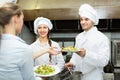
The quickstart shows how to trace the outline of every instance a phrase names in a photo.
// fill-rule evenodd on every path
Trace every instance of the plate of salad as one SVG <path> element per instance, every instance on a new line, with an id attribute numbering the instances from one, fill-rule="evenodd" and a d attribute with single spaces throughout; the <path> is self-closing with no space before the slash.
<path id="1" fill-rule="evenodd" d="M 67 46 L 69 47 L 64 47 L 62 48 L 62 52 L 78 52 L 78 49 L 72 46 Z"/>
<path id="2" fill-rule="evenodd" d="M 35 76 L 46 77 L 54 76 L 55 75 L 59 73 L 60 72 L 60 68 L 54 65 L 48 65 L 44 64 L 46 65 L 39 65 L 34 67 L 34 72 Z"/>

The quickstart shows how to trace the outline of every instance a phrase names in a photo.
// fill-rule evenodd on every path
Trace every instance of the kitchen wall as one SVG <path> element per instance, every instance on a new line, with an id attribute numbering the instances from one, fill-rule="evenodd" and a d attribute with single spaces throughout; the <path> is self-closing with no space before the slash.
<path id="1" fill-rule="evenodd" d="M 21 33 L 19 36 L 23 39 L 29 44 L 30 44 L 35 41 L 36 37 L 36 35 L 28 29 L 29 28 L 24 25 Z M 75 38 L 75 37 L 78 33 L 79 32 L 75 33 L 76 32 L 72 33 L 51 33 L 50 36 L 52 38 Z M 120 32 L 102 32 L 111 40 L 116 39 L 120 39 Z M 75 44 L 72 42 L 66 42 L 66 44 L 65 42 L 66 46 Z M 62 44 L 60 43 L 59 43 L 60 45 Z"/>
<path id="2" fill-rule="evenodd" d="M 25 40 L 27 44 L 31 44 L 34 40 L 35 42 L 35 34 L 34 34 L 31 32 L 30 31 L 28 28 L 28 26 L 27 28 L 24 24 L 21 32 L 22 33 L 17 36 L 19 36 L 24 40 Z"/>

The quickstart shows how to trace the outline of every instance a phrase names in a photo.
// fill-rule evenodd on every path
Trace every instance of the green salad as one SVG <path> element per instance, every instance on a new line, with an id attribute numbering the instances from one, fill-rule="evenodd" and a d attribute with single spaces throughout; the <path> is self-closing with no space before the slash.
<path id="1" fill-rule="evenodd" d="M 55 72 L 55 70 L 52 66 L 48 65 L 44 64 L 46 65 L 44 65 L 37 67 L 38 68 L 34 71 L 38 74 L 45 75 L 48 75 Z"/>

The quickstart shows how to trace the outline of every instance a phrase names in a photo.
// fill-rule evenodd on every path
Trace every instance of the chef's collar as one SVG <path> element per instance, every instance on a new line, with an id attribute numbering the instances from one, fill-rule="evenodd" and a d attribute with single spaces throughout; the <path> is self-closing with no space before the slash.
<path id="1" fill-rule="evenodd" d="M 45 45 L 42 45 L 39 39 L 39 37 L 36 41 L 37 45 L 41 46 L 42 47 L 48 47 L 49 45 L 47 41 Z"/>
<path id="2" fill-rule="evenodd" d="M 95 26 L 93 27 L 89 30 L 88 31 L 84 31 L 84 35 L 86 36 L 89 35 L 94 32 L 98 30 L 97 29 Z"/>

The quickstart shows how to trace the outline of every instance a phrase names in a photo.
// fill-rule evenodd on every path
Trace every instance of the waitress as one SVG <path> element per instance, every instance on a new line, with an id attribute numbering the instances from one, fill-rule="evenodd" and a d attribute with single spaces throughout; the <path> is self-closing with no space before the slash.
<path id="1" fill-rule="evenodd" d="M 71 59 L 70 62 L 65 64 L 66 67 L 68 67 L 72 68 L 74 66 L 75 68 L 74 69 L 78 71 L 82 72 L 83 75 L 81 79 L 79 80 L 103 80 L 103 67 L 107 65 L 109 60 L 110 50 L 109 45 L 110 47 L 109 42 L 108 38 L 104 35 L 104 34 L 99 31 L 98 30 L 96 26 L 94 25 L 98 25 L 98 17 L 97 13 L 93 7 L 88 4 L 84 4 L 80 6 L 79 11 L 80 19 L 80 23 L 82 27 L 82 28 L 84 31 L 76 36 L 76 42 L 75 47 L 79 49 L 79 51 L 73 54 Z"/>

